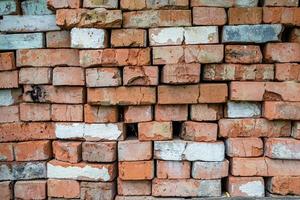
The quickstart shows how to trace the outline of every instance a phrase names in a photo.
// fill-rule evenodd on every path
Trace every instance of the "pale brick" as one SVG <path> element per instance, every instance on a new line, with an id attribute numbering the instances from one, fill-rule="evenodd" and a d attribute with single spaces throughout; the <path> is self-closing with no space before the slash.
<path id="1" fill-rule="evenodd" d="M 294 63 L 277 63 L 279 64 L 275 64 L 275 68 L 276 74 L 275 76 L 276 80 L 281 81 L 295 81 L 299 82 L 300 80 L 300 64 Z"/>
<path id="2" fill-rule="evenodd" d="M 300 139 L 300 125 L 299 121 L 295 121 L 293 124 L 291 136 L 296 139 Z"/>
<path id="3" fill-rule="evenodd" d="M 216 104 L 195 104 L 190 106 L 190 116 L 191 120 L 198 121 L 212 121 L 219 120 L 223 115 L 223 110 L 222 105 Z"/>
<path id="4" fill-rule="evenodd" d="M 300 160 L 300 141 L 295 139 L 289 138 L 270 138 L 265 140 L 264 153 L 265 156 L 276 159 L 285 159 L 296 160 Z"/>
<path id="5" fill-rule="evenodd" d="M 13 182 L 9 181 L 3 181 L 5 182 L 0 182 L 0 198 L 4 200 L 8 200 L 13 199 Z M 1 3 L 0 5 L 1 7 Z"/>
<path id="6" fill-rule="evenodd" d="M 79 67 L 57 67 L 53 69 L 53 85 L 56 86 L 68 85 L 81 86 L 85 84 L 84 69 L 83 69 Z"/>
<path id="7" fill-rule="evenodd" d="M 228 101 L 227 103 L 225 115 L 228 118 L 256 118 L 261 116 L 261 105 L 260 103 L 252 102 L 240 102 Z"/>
<path id="8" fill-rule="evenodd" d="M 21 68 L 19 72 L 19 84 L 51 84 L 52 82 L 52 69 L 50 68 Z"/>
<path id="9" fill-rule="evenodd" d="M 1 89 L 0 92 L 0 106 L 7 106 L 15 104 L 19 102 L 21 98 L 22 93 L 21 89 Z"/>
<path id="10" fill-rule="evenodd" d="M 85 70 L 86 80 L 86 86 L 89 87 L 100 87 L 117 86 L 121 85 L 122 81 L 120 70 L 117 68 L 106 68 L 100 67 L 102 68 L 90 68 Z"/>
<path id="11" fill-rule="evenodd" d="M 11 106 L 6 106 L 2 107 L 1 105 L 0 110 L 0 114 L 1 112 L 0 119 L 0 123 L 4 123 L 17 122 L 19 121 L 19 107 L 18 105 L 15 105 Z"/>
<path id="12" fill-rule="evenodd" d="M 13 88 L 18 88 L 18 71 L 16 70 L 12 71 L 0 71 L 0 89 Z"/>
<path id="13" fill-rule="evenodd" d="M 263 142 L 261 138 L 229 138 L 225 140 L 226 154 L 227 156 L 232 157 L 258 157 L 263 155 L 264 147 L 264 146 Z"/>
<path id="14" fill-rule="evenodd" d="M 13 145 L 13 143 L 1 143 L 0 146 L 0 161 L 14 161 Z"/>
<path id="15" fill-rule="evenodd" d="M 256 7 L 258 3 L 258 0 L 217 0 L 213 1 L 207 0 L 192 0 L 191 2 L 191 6 L 199 6 L 216 7 L 252 7 Z"/>
<path id="16" fill-rule="evenodd" d="M 298 0 L 264 0 L 264 4 L 263 4 L 264 6 L 277 7 L 284 6 L 289 7 L 293 7 L 293 6 L 297 7 L 299 4 Z"/>
<path id="17" fill-rule="evenodd" d="M 118 0 L 112 0 L 102 1 L 88 0 L 84 0 L 83 3 L 83 7 L 88 8 L 99 8 L 97 7 L 101 8 L 116 9 L 118 8 Z"/>
<path id="18" fill-rule="evenodd" d="M 150 141 L 141 141 L 134 139 L 126 139 L 128 140 L 118 142 L 118 160 L 121 161 L 133 161 L 144 160 L 148 160 L 152 159 L 152 142 Z"/>
<path id="19" fill-rule="evenodd" d="M 132 195 L 151 195 L 151 181 L 144 180 L 132 181 L 126 181 L 119 179 L 118 180 L 118 194 L 121 195 L 131 196 Z"/>
<path id="20" fill-rule="evenodd" d="M 64 8 L 79 8 L 81 5 L 81 0 L 47 0 L 47 4 L 50 9 L 54 10 Z"/>
<path id="21" fill-rule="evenodd" d="M 14 195 L 16 199 L 46 199 L 47 196 L 46 191 L 46 185 L 47 181 L 41 180 L 37 180 L 39 181 L 17 181 L 14 186 Z"/>
<path id="22" fill-rule="evenodd" d="M 49 15 L 53 13 L 52 11 L 47 8 L 47 0 L 26 0 L 22 2 L 21 1 L 22 14 L 25 15 Z"/>
<path id="23" fill-rule="evenodd" d="M 153 121 L 149 122 L 144 122 L 138 123 L 138 136 L 139 140 L 143 141 L 160 140 L 170 140 L 173 138 L 172 131 L 173 131 L 172 124 L 171 122 L 162 122 Z"/>
<path id="24" fill-rule="evenodd" d="M 285 196 L 289 194 L 292 195 L 300 195 L 299 185 L 300 183 L 300 177 L 298 176 L 276 176 L 267 179 L 266 187 L 268 191 L 274 194 L 285 195 Z"/>
<path id="25" fill-rule="evenodd" d="M 153 119 L 153 110 L 151 106 L 126 106 L 124 109 L 124 122 L 127 123 L 134 123 L 141 122 L 152 121 Z"/>
<path id="26" fill-rule="evenodd" d="M 159 80 L 159 68 L 156 66 L 127 66 L 123 68 L 123 85 L 158 85 Z"/>
<path id="27" fill-rule="evenodd" d="M 191 176 L 190 172 L 191 170 L 191 163 L 187 161 L 167 161 L 157 160 L 156 165 L 156 176 L 157 178 L 166 179 L 183 179 L 190 178 Z"/>
<path id="28" fill-rule="evenodd" d="M 284 62 L 300 62 L 300 43 L 268 43 L 265 47 L 264 51 L 264 55 L 265 61 L 271 63 L 275 62 L 279 63 Z"/>
<path id="29" fill-rule="evenodd" d="M 116 186 L 115 182 L 94 182 L 96 183 L 90 182 L 81 182 L 81 192 L 80 190 L 81 195 L 81 199 L 93 199 L 113 200 L 117 192 L 116 191 Z"/>
<path id="30" fill-rule="evenodd" d="M 144 1 L 136 0 L 121 0 L 120 3 L 122 9 L 127 10 L 134 10 L 153 9 L 184 9 L 188 8 L 188 4 L 189 4 L 188 0 L 170 0 L 172 1 L 166 0 L 162 0 L 158 1 L 148 0 Z"/>
<path id="31" fill-rule="evenodd" d="M 227 20 L 227 16 L 226 11 L 224 8 L 204 7 L 193 7 L 193 24 L 196 25 L 222 25 L 226 24 Z"/>
<path id="32" fill-rule="evenodd" d="M 229 194 L 233 197 L 264 197 L 265 195 L 264 179 L 261 177 L 236 177 L 230 176 L 228 179 L 228 181 L 227 186 Z"/>
<path id="33" fill-rule="evenodd" d="M 70 33 L 71 33 L 71 47 L 74 48 L 84 49 L 87 48 L 91 49 L 95 48 L 95 49 L 108 47 L 107 46 L 107 33 L 104 29 L 86 28 L 73 28 Z"/>
<path id="34" fill-rule="evenodd" d="M 33 33 L 27 34 L 29 33 L 25 33 L 23 34 L 1 34 L 0 37 L 0 48 L 3 50 L 8 50 L 23 49 L 27 49 L 42 48 L 45 46 L 44 43 L 44 38 L 45 38 L 43 33 Z M 0 25 L 1 28 L 1 24 Z"/>
<path id="35" fill-rule="evenodd" d="M 51 111 L 50 104 L 45 104 L 27 103 L 24 103 L 20 104 L 20 120 L 25 121 L 50 121 L 51 117 Z"/>
<path id="36" fill-rule="evenodd" d="M 277 119 L 290 120 L 300 120 L 299 109 L 300 111 L 300 106 L 299 102 L 292 102 L 270 101 L 266 101 L 265 103 L 264 101 L 263 112 L 263 116 L 268 119 L 271 120 Z"/>
<path id="37" fill-rule="evenodd" d="M 161 74 L 161 81 L 162 83 L 171 84 L 186 84 L 199 83 L 200 81 L 200 77 L 201 65 L 199 64 L 187 64 L 181 63 L 183 64 L 168 64 L 163 66 Z"/>
<path id="38" fill-rule="evenodd" d="M 84 161 L 91 162 L 112 162 L 116 160 L 117 158 L 117 143 L 115 142 L 84 142 L 82 145 L 82 157 Z"/>
<path id="39" fill-rule="evenodd" d="M 83 121 L 83 106 L 81 105 L 76 105 L 52 104 L 51 107 L 51 117 L 52 121 L 69 121 L 76 122 Z"/>
<path id="40" fill-rule="evenodd" d="M 51 32 L 47 32 L 46 35 L 46 40 L 47 48 L 67 48 L 71 47 L 71 36 L 69 31 L 53 31 Z"/>
<path id="41" fill-rule="evenodd" d="M 195 179 L 220 179 L 228 176 L 229 166 L 229 161 L 227 160 L 225 160 L 221 162 L 201 162 L 199 161 L 193 162 L 192 167 L 192 177 Z"/>
<path id="42" fill-rule="evenodd" d="M 0 1 L 0 14 L 1 16 L 4 15 L 16 14 L 18 12 L 18 8 L 17 3 L 15 0 L 4 0 Z"/>

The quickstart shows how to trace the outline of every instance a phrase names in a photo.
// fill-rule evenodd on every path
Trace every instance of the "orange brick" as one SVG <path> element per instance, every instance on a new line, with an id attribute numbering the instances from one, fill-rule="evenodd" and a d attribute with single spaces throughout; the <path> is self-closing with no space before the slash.
<path id="1" fill-rule="evenodd" d="M 83 121 L 83 106 L 81 105 L 76 105 L 52 104 L 51 107 L 51 117 L 52 121 Z"/>
<path id="2" fill-rule="evenodd" d="M 49 179 L 47 182 L 47 193 L 49 197 L 66 198 L 79 198 L 80 196 L 80 184 L 78 181 L 74 180 L 63 180 Z"/>
<path id="3" fill-rule="evenodd" d="M 123 162 L 119 162 L 119 178 L 123 180 L 150 180 L 154 178 L 154 162 L 153 160 L 151 161 L 141 161 Z"/>
<path id="4" fill-rule="evenodd" d="M 138 123 L 138 136 L 139 140 L 144 141 L 153 140 L 157 141 L 158 140 L 170 140 L 173 138 L 172 131 L 173 131 L 172 124 L 171 122 L 159 122 L 154 121 L 150 122 L 144 122 Z"/>
<path id="5" fill-rule="evenodd" d="M 53 141 L 52 146 L 55 159 L 62 161 L 73 163 L 78 163 L 81 159 L 81 142 L 71 142 L 57 141 Z"/>
<path id="6" fill-rule="evenodd" d="M 218 125 L 214 123 L 192 122 L 194 121 L 185 121 L 182 125 L 181 131 L 180 133 L 180 137 L 185 140 L 188 140 L 200 142 L 212 142 L 217 140 L 218 129 Z"/>
<path id="7" fill-rule="evenodd" d="M 228 14 L 229 24 L 235 25 L 240 24 L 258 24 L 262 23 L 262 8 L 258 7 L 255 7 L 251 8 L 229 8 Z"/>
<path id="8" fill-rule="evenodd" d="M 141 122 L 152 121 L 153 119 L 153 111 L 151 106 L 128 106 L 124 108 L 124 122 L 127 123 L 134 123 Z"/>
<path id="9" fill-rule="evenodd" d="M 117 158 L 117 143 L 115 142 L 84 142 L 82 145 L 82 157 L 84 161 L 91 162 L 112 162 L 116 160 Z"/>
<path id="10" fill-rule="evenodd" d="M 276 7 L 264 7 L 263 10 L 263 22 L 266 23 L 270 23 L 274 24 L 279 23 L 287 25 L 294 25 L 299 26 L 300 24 L 300 8 L 294 8 Z"/>
<path id="11" fill-rule="evenodd" d="M 300 120 L 300 103 L 298 102 L 280 102 L 270 101 L 266 101 L 263 106 L 263 116 L 268 119 L 271 120 L 277 119 L 294 120 Z"/>
<path id="12" fill-rule="evenodd" d="M 134 139 L 126 139 L 128 140 L 118 142 L 118 161 L 131 161 L 148 160 L 152 159 L 152 142 L 150 141 L 141 141 Z"/>
<path id="13" fill-rule="evenodd" d="M 54 10 L 62 8 L 79 8 L 81 5 L 81 1 L 79 0 L 47 0 L 47 4 L 50 8 Z"/>
<path id="14" fill-rule="evenodd" d="M 188 105 L 156 105 L 155 108 L 155 120 L 158 121 L 183 121 L 187 120 L 188 116 Z"/>
<path id="15" fill-rule="evenodd" d="M 0 119 L 0 123 L 1 123 L 18 122 L 19 120 L 19 106 L 17 105 L 13 106 L 6 106 L 0 107 L 0 114 L 1 112 Z"/>
<path id="16" fill-rule="evenodd" d="M 191 163 L 187 161 L 167 161 L 157 160 L 157 164 L 156 175 L 157 178 L 166 179 L 183 179 L 190 178 L 191 174 L 190 175 L 191 167 Z"/>
<path id="17" fill-rule="evenodd" d="M 225 50 L 225 62 L 230 63 L 243 63 L 247 64 L 256 63 L 261 63 L 263 57 L 259 46 L 251 45 L 226 45 Z"/>
<path id="18" fill-rule="evenodd" d="M 85 84 L 84 74 L 84 70 L 82 68 L 78 67 L 55 67 L 53 71 L 53 85 L 59 85 L 57 86 L 64 85 L 69 85 L 80 86 Z"/>
<path id="19" fill-rule="evenodd" d="M 133 195 L 151 195 L 151 181 L 142 180 L 132 181 L 126 181 L 119 179 L 118 180 L 118 195 L 130 196 Z"/>
<path id="20" fill-rule="evenodd" d="M 14 192 L 15 198 L 20 199 L 45 199 L 47 198 L 46 189 L 46 185 L 47 181 L 44 181 L 40 180 L 38 181 L 17 181 L 15 184 L 14 188 Z"/>
<path id="21" fill-rule="evenodd" d="M 267 189 L 268 191 L 274 194 L 285 195 L 300 195 L 300 177 L 298 176 L 276 176 L 268 179 L 267 180 L 267 185 L 266 183 Z"/>
<path id="22" fill-rule="evenodd" d="M 289 36 L 289 41 L 295 43 L 300 43 L 300 28 L 294 28 L 291 32 Z"/>
<path id="23" fill-rule="evenodd" d="M 223 110 L 222 105 L 216 104 L 194 104 L 196 105 L 191 105 L 190 110 L 190 114 L 191 120 L 196 121 L 215 121 L 221 119 L 223 115 Z"/>
<path id="24" fill-rule="evenodd" d="M 50 112 L 51 112 L 50 108 L 50 104 L 44 104 L 26 103 L 21 103 L 20 106 L 20 119 L 23 121 L 48 121 L 51 119 Z"/>
<path id="25" fill-rule="evenodd" d="M 52 157 L 51 143 L 49 140 L 46 140 L 42 141 L 35 141 L 23 142 L 14 144 L 14 152 L 16 161 L 31 161 L 42 160 L 46 160 Z"/>
<path id="26" fill-rule="evenodd" d="M 111 33 L 111 43 L 112 47 L 145 47 L 147 46 L 146 41 L 147 43 L 147 37 L 146 30 L 138 29 L 113 29 Z"/>
<path id="27" fill-rule="evenodd" d="M 229 161 L 225 159 L 224 161 L 220 162 L 205 162 L 199 161 L 193 162 L 192 169 L 192 177 L 195 179 L 205 179 L 209 180 L 214 179 L 218 179 L 223 178 L 228 176 L 229 166 Z"/>
<path id="28" fill-rule="evenodd" d="M 19 72 L 19 84 L 51 84 L 52 82 L 51 78 L 52 76 L 52 69 L 50 68 L 21 68 Z"/>
<path id="29" fill-rule="evenodd" d="M 228 95 L 228 91 L 227 84 L 200 84 L 199 88 L 200 90 L 200 95 L 198 99 L 198 102 L 201 103 L 221 103 L 226 102 Z"/>
<path id="30" fill-rule="evenodd" d="M 121 0 L 120 3 L 122 10 L 135 10 L 154 9 L 167 9 L 165 8 L 174 9 L 184 9 L 188 8 L 189 1 L 187 0 L 175 0 L 170 2 L 166 1 L 149 1 L 131 0 Z"/>
<path id="31" fill-rule="evenodd" d="M 193 7 L 193 24 L 196 25 L 225 25 L 227 21 L 227 17 L 226 12 L 224 8 L 203 7 L 202 7 Z"/>
<path id="32" fill-rule="evenodd" d="M 118 108 L 115 106 L 92 106 L 88 104 L 85 104 L 84 109 L 84 121 L 88 123 L 103 123 L 114 122 L 118 122 Z"/>
<path id="33" fill-rule="evenodd" d="M 71 44 L 71 39 L 70 32 L 68 31 L 54 31 L 52 32 L 46 32 L 47 49 L 48 48 L 70 48 Z M 59 0 L 55 0 L 57 1 Z"/>
<path id="34" fill-rule="evenodd" d="M 122 85 L 122 80 L 120 70 L 117 68 L 106 68 L 103 67 L 99 68 L 92 68 L 86 69 L 86 86 L 89 87 L 102 87 L 117 86 Z"/>
<path id="35" fill-rule="evenodd" d="M 13 143 L 0 143 L 0 161 L 14 161 L 13 145 Z M 1 185 L 0 187 L 1 189 Z"/>
<path id="36" fill-rule="evenodd" d="M 13 182 L 11 181 L 3 181 L 5 182 L 0 182 L 0 199 L 7 200 L 13 199 Z"/>
<path id="37" fill-rule="evenodd" d="M 13 70 L 16 68 L 15 61 L 15 59 L 14 52 L 3 52 L 5 53 L 0 53 L 0 71 Z"/>
<path id="38" fill-rule="evenodd" d="M 265 48 L 264 51 L 264 57 L 266 61 L 271 63 L 276 62 L 300 62 L 300 43 L 268 43 Z"/>
<path id="39" fill-rule="evenodd" d="M 263 177 L 235 177 L 231 176 L 228 178 L 227 185 L 227 189 L 231 197 L 264 197 L 265 195 L 264 181 Z M 249 192 L 251 189 L 254 191 Z M 251 188 L 255 188 L 255 190 L 254 190 Z"/>
<path id="40" fill-rule="evenodd" d="M 159 80 L 158 79 L 159 75 L 159 71 L 157 66 L 128 66 L 123 68 L 123 84 L 126 85 L 158 85 Z"/>
<path id="41" fill-rule="evenodd" d="M 163 66 L 161 74 L 161 81 L 162 83 L 171 84 L 186 84 L 199 83 L 200 81 L 200 74 L 201 68 L 200 64 L 171 64 Z"/>
<path id="42" fill-rule="evenodd" d="M 264 148 L 262 139 L 260 138 L 227 138 L 225 142 L 227 156 L 232 157 L 258 157 L 263 155 L 263 148 Z"/>
<path id="43" fill-rule="evenodd" d="M 275 76 L 276 80 L 281 81 L 295 81 L 299 82 L 300 80 L 300 64 L 294 63 L 277 63 L 279 64 L 275 64 L 275 68 L 276 74 Z"/>
<path id="44" fill-rule="evenodd" d="M 298 160 L 300 157 L 298 154 L 298 153 L 300 150 L 300 141 L 296 139 L 290 138 L 268 138 L 265 140 L 264 147 L 264 156 L 275 159 L 283 159 Z"/>
<path id="45" fill-rule="evenodd" d="M 18 76 L 18 71 L 16 70 L 14 71 L 0 71 L 0 89 L 9 88 L 18 88 L 18 81 L 19 83 Z"/>

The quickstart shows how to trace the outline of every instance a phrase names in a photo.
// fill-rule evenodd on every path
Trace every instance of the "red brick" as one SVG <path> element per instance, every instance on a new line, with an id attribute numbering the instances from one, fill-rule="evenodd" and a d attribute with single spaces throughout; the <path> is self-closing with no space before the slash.
<path id="1" fill-rule="evenodd" d="M 298 0 L 264 0 L 264 6 L 268 6 L 272 7 L 275 6 L 273 7 L 282 6 L 290 7 L 294 6 L 296 7 L 300 4 L 298 4 Z"/>
<path id="2" fill-rule="evenodd" d="M 155 105 L 155 120 L 158 121 L 183 121 L 187 120 L 188 116 L 188 105 Z"/>
<path id="3" fill-rule="evenodd" d="M 219 120 L 219 136 L 227 138 L 228 137 L 289 137 L 291 132 L 291 123 L 287 121 L 269 121 L 263 118 L 255 119 L 254 119 L 248 118 L 250 119 L 223 119 Z"/>
<path id="4" fill-rule="evenodd" d="M 118 122 L 118 108 L 115 106 L 92 106 L 88 104 L 85 104 L 84 109 L 84 121 L 88 123 L 103 123 L 114 122 Z"/>
<path id="5" fill-rule="evenodd" d="M 43 67 L 60 66 L 68 65 L 69 66 L 79 66 L 79 51 L 74 49 L 32 49 L 28 50 L 18 50 L 17 53 L 17 62 L 16 62 L 18 67 L 25 66 Z"/>
<path id="6" fill-rule="evenodd" d="M 57 141 L 53 141 L 52 145 L 54 157 L 58 160 L 73 163 L 78 163 L 80 160 L 81 162 L 81 142 L 71 142 Z"/>
<path id="7" fill-rule="evenodd" d="M 264 146 L 261 138 L 229 138 L 225 140 L 226 151 L 226 155 L 230 157 L 258 157 L 263 155 Z"/>
<path id="8" fill-rule="evenodd" d="M 0 114 L 1 112 L 0 119 L 0 123 L 1 123 L 18 122 L 19 120 L 19 106 L 17 105 L 13 106 L 6 106 L 0 107 Z"/>
<path id="9" fill-rule="evenodd" d="M 263 57 L 259 46 L 251 45 L 226 45 L 225 50 L 225 62 L 230 63 L 243 63 L 247 64 L 256 63 L 261 63 Z"/>
<path id="10" fill-rule="evenodd" d="M 276 176 L 268 179 L 267 180 L 267 185 L 266 183 L 267 189 L 268 191 L 274 194 L 285 195 L 300 195 L 300 177 L 298 176 Z"/>
<path id="11" fill-rule="evenodd" d="M 300 62 L 300 43 L 268 43 L 265 48 L 264 51 L 264 57 L 266 61 L 271 63 L 276 62 Z"/>
<path id="12" fill-rule="evenodd" d="M 101 67 L 103 68 L 96 68 L 86 69 L 86 86 L 89 87 L 103 87 L 114 86 L 118 86 L 122 84 L 122 80 L 120 70 L 116 68 L 105 68 Z"/>
<path id="13" fill-rule="evenodd" d="M 82 158 L 84 161 L 91 162 L 112 162 L 116 160 L 117 158 L 117 143 L 115 142 L 84 142 L 82 145 Z"/>
<path id="14" fill-rule="evenodd" d="M 7 200 L 13 199 L 13 182 L 9 181 L 4 181 L 6 182 L 0 182 L 0 199 Z"/>
<path id="15" fill-rule="evenodd" d="M 300 139 L 300 125 L 299 121 L 296 121 L 293 123 L 292 132 L 291 136 L 296 139 Z"/>
<path id="16" fill-rule="evenodd" d="M 281 81 L 295 81 L 299 82 L 300 80 L 300 64 L 294 63 L 280 63 L 276 64 L 275 63 L 275 67 L 276 75 L 275 76 L 276 80 Z"/>
<path id="17" fill-rule="evenodd" d="M 134 123 L 141 122 L 152 121 L 153 119 L 153 111 L 151 106 L 126 106 L 124 109 L 124 122 L 127 123 Z"/>
<path id="18" fill-rule="evenodd" d="M 18 71 L 16 70 L 14 71 L 0 71 L 0 89 L 11 88 L 18 88 L 19 84 L 18 86 L 19 79 L 18 81 Z"/>
<path id="19" fill-rule="evenodd" d="M 151 195 L 151 181 L 140 180 L 136 181 L 126 181 L 119 179 L 118 180 L 118 195 L 130 196 L 135 195 L 139 196 L 142 195 Z"/>
<path id="20" fill-rule="evenodd" d="M 224 161 L 220 162 L 205 162 L 199 161 L 193 162 L 192 169 L 192 177 L 195 179 L 207 179 L 205 180 L 218 179 L 223 178 L 228 176 L 229 166 L 229 161 L 225 159 Z"/>
<path id="21" fill-rule="evenodd" d="M 296 43 L 300 43 L 300 28 L 294 28 L 291 32 L 289 36 L 289 42 Z"/>
<path id="22" fill-rule="evenodd" d="M 51 117 L 52 121 L 83 121 L 83 106 L 81 105 L 76 105 L 58 104 L 52 104 L 51 107 Z"/>
<path id="23" fill-rule="evenodd" d="M 85 84 L 84 71 L 82 68 L 78 67 L 55 67 L 53 71 L 53 85 L 61 86 L 62 85 L 69 85 L 80 86 Z"/>
<path id="24" fill-rule="evenodd" d="M 172 131 L 173 131 L 172 124 L 171 122 L 160 122 L 153 121 L 149 122 L 144 122 L 138 123 L 138 136 L 139 140 L 143 141 L 156 140 L 154 141 L 161 140 L 170 140 L 173 138 Z"/>
<path id="25" fill-rule="evenodd" d="M 126 85 L 158 85 L 159 80 L 158 79 L 159 75 L 159 71 L 157 66 L 128 66 L 123 68 L 123 84 Z"/>
<path id="26" fill-rule="evenodd" d="M 157 164 L 156 175 L 157 178 L 166 179 L 183 179 L 190 178 L 191 164 L 190 162 L 186 161 L 167 161 L 157 160 Z"/>
<path id="27" fill-rule="evenodd" d="M 150 180 L 154 178 L 154 162 L 153 160 L 151 161 L 141 161 L 123 162 L 119 162 L 119 178 L 123 180 Z"/>
<path id="28" fill-rule="evenodd" d="M 56 138 L 54 130 L 54 127 L 52 123 L 42 123 L 34 122 L 32 123 L 14 123 L 0 124 L 0 131 L 1 133 L 0 138 L 0 142 L 25 141 L 31 140 L 50 139 L 54 139 Z"/>
<path id="29" fill-rule="evenodd" d="M 112 47 L 146 47 L 147 45 L 147 37 L 146 30 L 138 29 L 113 29 L 111 33 L 111 43 Z"/>
<path id="30" fill-rule="evenodd" d="M 46 189 L 46 185 L 47 181 L 44 181 L 40 180 L 38 181 L 18 181 L 15 183 L 14 190 L 14 194 L 15 198 L 20 199 L 45 199 L 47 198 Z"/>
<path id="31" fill-rule="evenodd" d="M 278 119 L 293 120 L 300 120 L 300 103 L 298 102 L 279 102 L 271 101 L 267 101 L 264 103 L 263 116 L 266 118 L 270 120 Z"/>
<path id="32" fill-rule="evenodd" d="M 52 154 L 51 143 L 49 140 L 46 140 L 42 141 L 35 141 L 23 142 L 14 144 L 14 152 L 16 161 L 29 161 L 46 160 L 52 157 Z"/>
<path id="33" fill-rule="evenodd" d="M 81 182 L 81 199 L 97 199 L 100 197 L 104 199 L 110 200 L 115 198 L 116 193 L 116 184 L 115 180 L 114 182 Z"/>
<path id="34" fill-rule="evenodd" d="M 199 83 L 200 81 L 200 71 L 201 69 L 200 64 L 171 64 L 163 66 L 162 70 L 161 81 L 162 83 L 171 84 L 186 84 Z"/>
<path id="35" fill-rule="evenodd" d="M 63 180 L 49 179 L 47 182 L 47 193 L 49 197 L 66 198 L 79 198 L 80 196 L 80 184 L 78 181 L 74 180 Z"/>
<path id="36" fill-rule="evenodd" d="M 175 0 L 170 2 L 166 1 L 149 1 L 131 0 L 121 0 L 120 3 L 122 10 L 135 10 L 154 9 L 184 9 L 188 8 L 189 1 L 187 0 Z"/>
<path id="37" fill-rule="evenodd" d="M 84 50 L 80 51 L 80 62 L 81 66 L 85 67 L 101 65 L 108 66 L 115 66 L 136 65 L 149 65 L 150 63 L 150 48 L 133 48 L 131 49 L 115 49 L 93 50 Z"/>
<path id="38" fill-rule="evenodd" d="M 270 23 L 274 24 L 279 23 L 287 25 L 294 25 L 299 26 L 300 24 L 300 8 L 294 8 L 276 7 L 273 8 L 269 7 L 264 7 L 263 10 L 263 22 L 266 23 Z"/>
<path id="39" fill-rule="evenodd" d="M 118 161 L 134 161 L 151 160 L 152 158 L 152 142 L 150 141 L 141 141 L 134 139 L 129 139 L 127 140 L 118 142 Z"/>
<path id="40" fill-rule="evenodd" d="M 229 24 L 233 25 L 244 24 L 258 24 L 262 23 L 262 17 L 263 13 L 262 12 L 262 8 L 258 7 L 253 7 L 251 8 L 229 8 L 228 13 Z"/>
<path id="41" fill-rule="evenodd" d="M 141 105 L 154 104 L 156 101 L 156 88 L 152 87 L 118 87 L 114 88 L 88 88 L 87 90 L 87 94 L 88 98 L 87 99 L 88 103 L 94 104 L 107 105 Z"/>
<path id="42" fill-rule="evenodd" d="M 48 121 L 51 119 L 51 115 L 50 112 L 51 112 L 50 108 L 50 104 L 44 104 L 26 103 L 21 103 L 20 106 L 20 119 L 23 121 Z"/>
<path id="43" fill-rule="evenodd" d="M 180 137 L 185 140 L 195 141 L 200 142 L 212 142 L 217 140 L 218 129 L 218 125 L 214 123 L 195 122 L 191 121 L 185 121 L 182 125 L 181 131 L 180 133 Z"/>
<path id="44" fill-rule="evenodd" d="M 227 189 L 231 197 L 265 197 L 264 181 L 263 177 L 235 177 L 231 176 L 228 178 L 227 185 Z"/>
<path id="45" fill-rule="evenodd" d="M 0 143 L 0 161 L 14 161 L 13 145 L 13 143 Z M 1 189 L 1 185 L 0 187 Z"/>
<path id="46" fill-rule="evenodd" d="M 54 10 L 62 8 L 79 8 L 81 5 L 81 1 L 79 0 L 47 0 L 47 4 L 50 8 Z"/>
<path id="47" fill-rule="evenodd" d="M 51 78 L 52 76 L 52 69 L 50 68 L 21 68 L 19 72 L 19 84 L 51 84 L 52 82 Z"/>
<path id="48" fill-rule="evenodd" d="M 228 95 L 228 91 L 227 84 L 200 84 L 199 86 L 200 92 L 198 100 L 199 103 L 221 103 L 226 102 Z"/>
<path id="49" fill-rule="evenodd" d="M 68 31 L 54 31 L 52 32 L 47 32 L 46 34 L 47 48 L 70 48 L 71 44 L 71 39 L 70 32 Z"/>
<path id="50" fill-rule="evenodd" d="M 292 138 L 269 138 L 265 140 L 264 153 L 264 155 L 270 158 L 279 159 L 288 159 L 295 160 L 300 159 L 300 153 L 299 155 L 300 147 L 300 141 Z"/>
<path id="51" fill-rule="evenodd" d="M 223 115 L 223 110 L 222 105 L 218 104 L 196 104 L 190 106 L 190 116 L 191 120 L 196 121 L 215 121 L 221 119 Z"/>
<path id="52" fill-rule="evenodd" d="M 0 71 L 12 70 L 16 69 L 15 60 L 14 52 L 3 52 L 5 53 L 0 53 Z"/>
<path id="53" fill-rule="evenodd" d="M 218 8 L 200 7 L 193 7 L 193 24 L 196 25 L 225 25 L 227 21 L 227 17 L 226 12 L 224 8 Z"/>

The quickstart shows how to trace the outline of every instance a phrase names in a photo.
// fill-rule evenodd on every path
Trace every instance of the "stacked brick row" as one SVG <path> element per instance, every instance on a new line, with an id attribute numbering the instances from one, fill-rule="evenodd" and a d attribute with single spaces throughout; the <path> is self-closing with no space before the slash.
<path id="1" fill-rule="evenodd" d="M 45 199 L 158 200 L 170 197 L 174 199 L 229 196 L 233 197 L 300 196 L 300 28 L 300 9 L 298 0 L 226 0 L 222 1 L 200 0 L 53 0 L 2 0 L 0 4 L 0 62 L 0 199 Z"/>

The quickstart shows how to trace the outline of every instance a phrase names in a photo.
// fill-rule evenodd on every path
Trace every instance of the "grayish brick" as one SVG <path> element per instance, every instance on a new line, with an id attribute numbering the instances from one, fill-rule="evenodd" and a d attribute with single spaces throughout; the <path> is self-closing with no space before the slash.
<path id="1" fill-rule="evenodd" d="M 17 12 L 17 5 L 15 0 L 1 0 L 0 3 L 0 16 L 3 15 L 16 14 Z"/>
<path id="2" fill-rule="evenodd" d="M 0 33 L 0 49 L 5 50 L 23 49 L 42 48 L 44 47 L 44 34 L 42 33 L 27 33 L 25 34 L 5 34 L 1 35 Z"/>
<path id="3" fill-rule="evenodd" d="M 48 15 L 53 13 L 52 11 L 47 8 L 47 0 L 26 0 L 21 3 L 21 6 L 23 15 Z"/>

